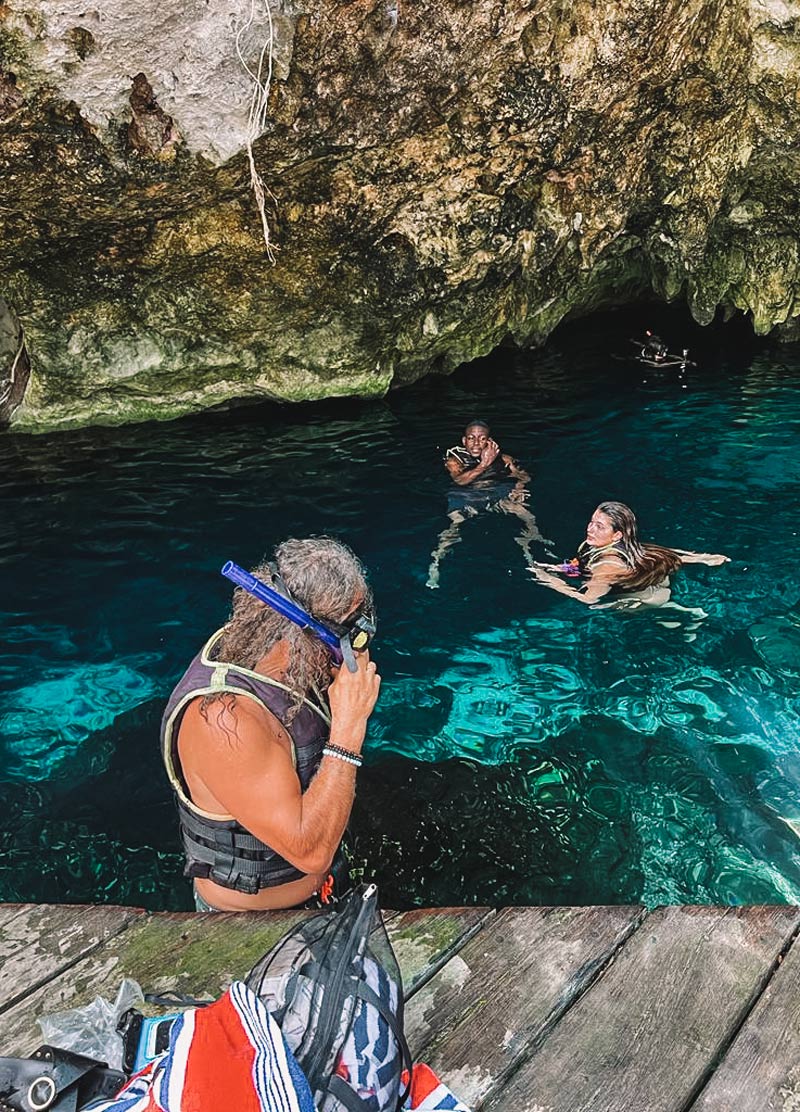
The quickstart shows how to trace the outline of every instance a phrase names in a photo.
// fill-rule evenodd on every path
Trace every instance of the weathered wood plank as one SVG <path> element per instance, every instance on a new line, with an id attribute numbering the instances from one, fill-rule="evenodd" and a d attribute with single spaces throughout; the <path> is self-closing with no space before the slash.
<path id="1" fill-rule="evenodd" d="M 0 905 L 0 926 L 5 925 L 13 919 L 27 912 L 32 905 L 28 904 L 4 903 Z"/>
<path id="2" fill-rule="evenodd" d="M 25 906 L 9 905 L 0 916 L 0 1011 L 5 1010 L 29 993 L 98 948 L 107 940 L 119 934 L 133 921 L 146 915 L 137 909 L 107 906 L 31 905 Z"/>
<path id="3" fill-rule="evenodd" d="M 0 904 L 0 960 L 13 953 L 20 947 L 11 934 L 6 944 L 4 933 L 5 929 L 13 922 L 28 914 L 34 905 L 22 904 Z"/>
<path id="4" fill-rule="evenodd" d="M 135 978 L 145 990 L 160 993 L 174 991 L 201 998 L 218 996 L 234 978 L 241 977 L 292 925 L 314 912 L 228 914 L 161 913 L 149 915 L 129 909 L 30 906 L 4 924 L 0 914 L 0 943 L 5 942 L 6 963 L 0 973 L 0 987 L 8 981 L 9 993 L 5 1002 L 6 1015 L 0 1016 L 0 1043 L 5 1054 L 28 1052 L 41 1042 L 35 1020 L 42 1014 L 83 1005 L 98 995 L 113 999 L 123 975 Z M 454 950 L 476 932 L 491 909 L 469 908 L 386 914 L 386 928 L 396 947 L 405 986 L 412 991 L 432 974 Z M 112 938 L 138 917 L 124 937 Z"/>
<path id="5" fill-rule="evenodd" d="M 429 1063 L 468 1105 L 475 1106 L 500 1084 L 528 1049 L 585 988 L 643 918 L 643 907 L 607 907 L 603 908 L 521 908 L 502 911 L 410 1000 L 406 1013 L 406 1030 L 413 1055 Z"/>
<path id="6" fill-rule="evenodd" d="M 772 965 L 800 921 L 800 909 L 785 907 L 728 908 L 675 907 L 656 910 L 622 949 L 613 965 L 573 1006 L 539 1048 L 498 1094 L 487 1102 L 486 1109 L 537 1112 L 674 1112 L 687 1106 L 763 986 Z"/>
<path id="7" fill-rule="evenodd" d="M 465 908 L 421 909 L 401 913 L 386 924 L 388 934 L 398 960 L 403 981 L 404 993 L 407 1001 L 425 983 L 497 913 L 491 908 Z"/>
<path id="8" fill-rule="evenodd" d="M 269 947 L 297 920 L 310 914 L 306 912 L 266 912 L 245 914 L 227 913 L 157 913 L 132 923 L 127 930 L 40 987 L 0 1015 L 0 1046 L 5 1055 L 27 1054 L 42 1042 L 36 1020 L 39 1015 L 84 1005 L 98 995 L 113 1000 L 123 976 L 133 977 L 146 992 L 162 993 L 172 991 L 203 998 L 217 998 L 234 979 L 244 976 Z"/>
<path id="9" fill-rule="evenodd" d="M 800 944 L 795 941 L 704 1091 L 692 1107 L 692 1112 L 788 1112 L 800 1108 Z"/>

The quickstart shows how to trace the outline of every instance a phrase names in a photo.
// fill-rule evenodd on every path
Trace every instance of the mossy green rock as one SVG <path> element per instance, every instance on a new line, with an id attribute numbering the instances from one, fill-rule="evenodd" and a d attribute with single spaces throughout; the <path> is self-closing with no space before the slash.
<path id="1" fill-rule="evenodd" d="M 253 68 L 269 31 L 265 6 L 248 28 L 249 0 L 218 5 L 170 0 L 136 9 L 115 0 L 91 10 L 73 0 L 8 0 L 0 9 L 0 294 L 24 328 L 32 370 L 23 399 L 0 413 L 18 427 L 36 429 L 170 417 L 235 398 L 311 399 L 341 395 L 375 396 L 430 372 L 445 372 L 503 342 L 539 344 L 563 318 L 651 293 L 668 300 L 685 298 L 698 321 L 709 322 L 718 309 L 749 312 L 756 332 L 798 333 L 800 268 L 796 211 L 800 165 L 800 32 L 789 7 L 775 0 L 609 0 L 494 0 L 270 2 L 274 35 L 272 84 L 265 126 L 255 144 L 255 161 L 265 183 L 275 263 L 268 257 L 249 180 L 246 138 L 251 86 L 236 53 L 236 28 L 244 60 Z"/>

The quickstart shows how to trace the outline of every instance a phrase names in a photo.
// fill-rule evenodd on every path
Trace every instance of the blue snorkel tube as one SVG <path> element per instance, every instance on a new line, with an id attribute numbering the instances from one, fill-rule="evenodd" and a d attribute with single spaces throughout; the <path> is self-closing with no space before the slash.
<path id="1" fill-rule="evenodd" d="M 344 656 L 341 645 L 341 639 L 329 629 L 310 615 L 292 600 L 287 598 L 233 562 L 228 560 L 221 569 L 221 574 L 235 584 L 242 588 L 286 618 L 300 627 L 309 629 L 318 636 L 329 649 L 335 663 L 340 666 Z M 356 667 L 350 668 L 350 662 L 347 667 L 354 671 Z"/>

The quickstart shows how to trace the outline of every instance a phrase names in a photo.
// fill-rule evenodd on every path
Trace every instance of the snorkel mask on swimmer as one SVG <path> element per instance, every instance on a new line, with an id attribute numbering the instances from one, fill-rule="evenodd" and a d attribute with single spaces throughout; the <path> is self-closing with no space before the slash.
<path id="1" fill-rule="evenodd" d="M 354 653 L 367 649 L 376 631 L 374 616 L 361 607 L 344 622 L 329 621 L 324 625 L 297 604 L 274 564 L 269 565 L 274 586 L 269 586 L 233 562 L 228 560 L 220 571 L 222 575 L 300 627 L 311 630 L 329 649 L 333 660 L 339 666 L 343 661 L 350 672 L 358 671 Z"/>

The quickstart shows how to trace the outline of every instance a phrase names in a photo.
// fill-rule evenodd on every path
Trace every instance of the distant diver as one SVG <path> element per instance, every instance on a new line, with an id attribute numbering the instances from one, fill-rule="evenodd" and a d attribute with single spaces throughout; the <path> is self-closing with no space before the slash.
<path id="1" fill-rule="evenodd" d="M 659 336 L 647 329 L 644 340 L 631 339 L 631 341 L 638 349 L 636 360 L 648 366 L 664 368 L 671 367 L 677 367 L 684 369 L 689 366 L 697 366 L 694 362 L 689 359 L 689 348 L 683 348 L 680 355 L 671 353 L 666 345 Z"/>
<path id="2" fill-rule="evenodd" d="M 610 594 L 612 604 L 659 606 L 670 604 L 670 575 L 686 564 L 704 564 L 715 567 L 731 560 L 723 554 L 699 553 L 640 542 L 635 514 L 629 507 L 619 502 L 609 501 L 598 505 L 587 526 L 585 538 L 573 559 L 562 564 L 535 564 L 530 570 L 540 584 L 585 604 L 595 604 Z M 574 580 L 570 584 L 559 576 Z"/>
<path id="3" fill-rule="evenodd" d="M 486 422 L 475 419 L 466 426 L 460 444 L 448 449 L 444 457 L 444 465 L 454 484 L 448 495 L 447 513 L 450 523 L 441 533 L 431 558 L 426 586 L 432 589 L 439 587 L 439 565 L 448 550 L 460 540 L 460 527 L 466 519 L 486 510 L 516 515 L 525 526 L 517 539 L 529 564 L 533 563 L 529 545 L 534 541 L 549 544 L 539 531 L 535 517 L 527 507 L 529 476 L 510 455 L 502 453 Z"/>

